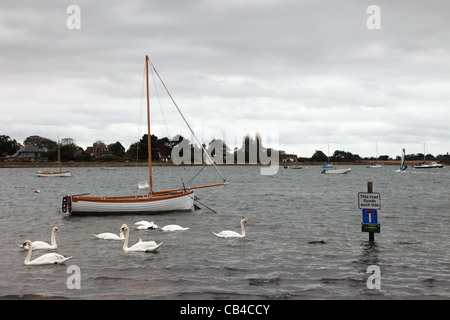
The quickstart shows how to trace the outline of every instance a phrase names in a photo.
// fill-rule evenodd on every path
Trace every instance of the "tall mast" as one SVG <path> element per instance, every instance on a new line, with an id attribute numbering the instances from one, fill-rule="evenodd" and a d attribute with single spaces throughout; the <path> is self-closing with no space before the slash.
<path id="1" fill-rule="evenodd" d="M 153 195 L 152 176 L 152 170 L 151 151 L 151 143 L 150 122 L 150 114 L 149 95 L 149 91 L 148 70 L 148 64 L 149 58 L 147 54 L 146 56 L 146 79 L 147 99 L 147 116 L 148 136 L 148 146 L 149 166 L 149 179 L 150 195 Z"/>
<path id="2" fill-rule="evenodd" d="M 58 155 L 59 169 L 60 174 L 61 172 L 61 164 L 60 149 L 60 144 L 59 135 L 58 138 Z"/>
<path id="3" fill-rule="evenodd" d="M 423 144 L 424 146 L 424 165 L 426 161 L 426 150 L 425 143 Z"/>
<path id="4" fill-rule="evenodd" d="M 328 148 L 327 157 L 327 161 L 329 164 L 329 145 L 328 143 Z"/>

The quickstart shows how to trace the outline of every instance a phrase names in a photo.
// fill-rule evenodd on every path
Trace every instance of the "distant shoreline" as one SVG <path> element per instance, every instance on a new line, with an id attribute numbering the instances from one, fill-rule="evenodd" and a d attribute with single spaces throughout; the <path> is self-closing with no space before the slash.
<path id="1" fill-rule="evenodd" d="M 149 162 L 142 162 L 138 163 L 132 162 L 62 162 L 60 167 L 137 167 L 147 167 Z M 40 168 L 59 167 L 58 162 L 0 162 L 0 168 Z M 367 166 L 373 163 L 374 161 L 366 160 L 355 162 L 335 162 L 333 166 L 339 166 L 356 165 Z M 319 166 L 324 164 L 321 162 L 293 162 L 289 163 L 280 163 L 279 166 L 312 166 L 316 165 Z M 202 166 L 206 164 L 183 164 L 177 165 L 173 163 L 161 162 L 156 162 L 151 165 L 156 167 L 165 166 Z M 400 166 L 400 160 L 388 160 L 386 161 L 378 161 L 379 164 L 389 166 Z M 264 164 L 231 164 L 226 163 L 222 164 L 216 164 L 219 166 L 264 166 Z M 409 166 L 418 164 L 424 161 L 405 161 L 405 165 Z"/>

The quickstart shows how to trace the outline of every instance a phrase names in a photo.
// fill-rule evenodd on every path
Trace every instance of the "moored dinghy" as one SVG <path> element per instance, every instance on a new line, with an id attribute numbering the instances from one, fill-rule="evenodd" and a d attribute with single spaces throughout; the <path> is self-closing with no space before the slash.
<path id="1" fill-rule="evenodd" d="M 50 172 L 38 171 L 36 172 L 39 177 L 70 177 L 72 176 L 70 171 L 62 171 L 61 168 L 61 161 L 60 150 L 60 146 L 59 137 L 58 140 L 58 155 L 59 171 L 55 172 Z"/>
<path id="2" fill-rule="evenodd" d="M 321 172 L 323 174 L 346 174 L 351 171 L 351 168 L 346 168 L 348 169 L 326 169 Z"/>
<path id="3" fill-rule="evenodd" d="M 37 171 L 36 174 L 40 177 L 70 177 L 72 176 L 70 171 L 65 171 L 53 172 L 49 172 Z"/>

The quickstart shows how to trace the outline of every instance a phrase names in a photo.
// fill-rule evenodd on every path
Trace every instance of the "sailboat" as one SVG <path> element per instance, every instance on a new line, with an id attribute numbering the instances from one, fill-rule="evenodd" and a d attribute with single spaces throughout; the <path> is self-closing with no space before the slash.
<path id="1" fill-rule="evenodd" d="M 380 168 L 383 166 L 379 164 L 378 163 L 378 151 L 377 142 L 376 145 L 376 159 L 374 163 L 370 164 L 367 168 Z"/>
<path id="2" fill-rule="evenodd" d="M 405 159 L 405 148 L 402 149 L 401 161 L 399 170 L 396 171 L 400 172 L 403 171 L 407 169 L 407 167 L 408 166 L 404 165 Z"/>
<path id="3" fill-rule="evenodd" d="M 58 155 L 59 171 L 55 172 L 49 172 L 37 171 L 37 175 L 40 177 L 70 177 L 72 176 L 70 171 L 62 171 L 61 168 L 60 146 L 59 138 L 58 139 Z"/>
<path id="4" fill-rule="evenodd" d="M 442 168 L 445 166 L 441 164 L 436 162 L 432 162 L 426 163 L 426 151 L 425 142 L 424 144 L 424 161 L 421 163 L 412 167 L 415 169 L 427 169 L 438 168 Z"/>
<path id="5" fill-rule="evenodd" d="M 322 164 L 321 168 L 333 168 L 333 166 L 332 162 L 329 161 L 329 144 L 328 147 L 327 161 L 323 166 Z"/>
<path id="6" fill-rule="evenodd" d="M 146 213 L 146 214 L 163 212 L 181 210 L 191 210 L 194 206 L 194 201 L 198 201 L 195 196 L 195 189 L 217 186 L 222 186 L 228 184 L 208 154 L 204 149 L 206 155 L 214 166 L 224 181 L 220 183 L 199 186 L 187 187 L 183 184 L 183 188 L 159 191 L 153 191 L 152 172 L 151 149 L 150 116 L 149 89 L 148 71 L 149 69 L 149 59 L 147 55 L 145 59 L 147 102 L 148 151 L 149 159 L 148 169 L 149 171 L 149 183 L 145 182 L 149 189 L 149 193 L 142 195 L 121 196 L 111 197 L 88 196 L 88 194 L 72 195 L 63 196 L 62 211 L 80 215 L 93 213 L 98 214 L 127 214 Z M 167 92 L 172 101 L 196 139 L 198 140 L 173 99 L 159 75 L 154 66 L 150 64 Z"/>

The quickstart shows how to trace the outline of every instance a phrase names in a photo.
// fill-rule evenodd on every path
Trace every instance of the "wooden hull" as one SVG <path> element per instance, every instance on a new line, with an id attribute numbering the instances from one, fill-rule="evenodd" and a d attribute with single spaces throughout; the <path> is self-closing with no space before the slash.
<path id="1" fill-rule="evenodd" d="M 71 171 L 55 172 L 47 172 L 37 171 L 37 175 L 40 177 L 70 177 L 72 176 L 70 172 Z"/>
<path id="2" fill-rule="evenodd" d="M 194 191 L 186 192 L 155 192 L 151 198 L 149 195 L 118 197 L 98 197 L 76 196 L 67 196 L 63 198 L 63 212 L 68 212 L 72 214 L 78 214 L 82 215 L 91 214 L 134 214 L 143 213 L 147 214 L 181 210 L 188 210 L 192 209 L 194 201 Z"/>

